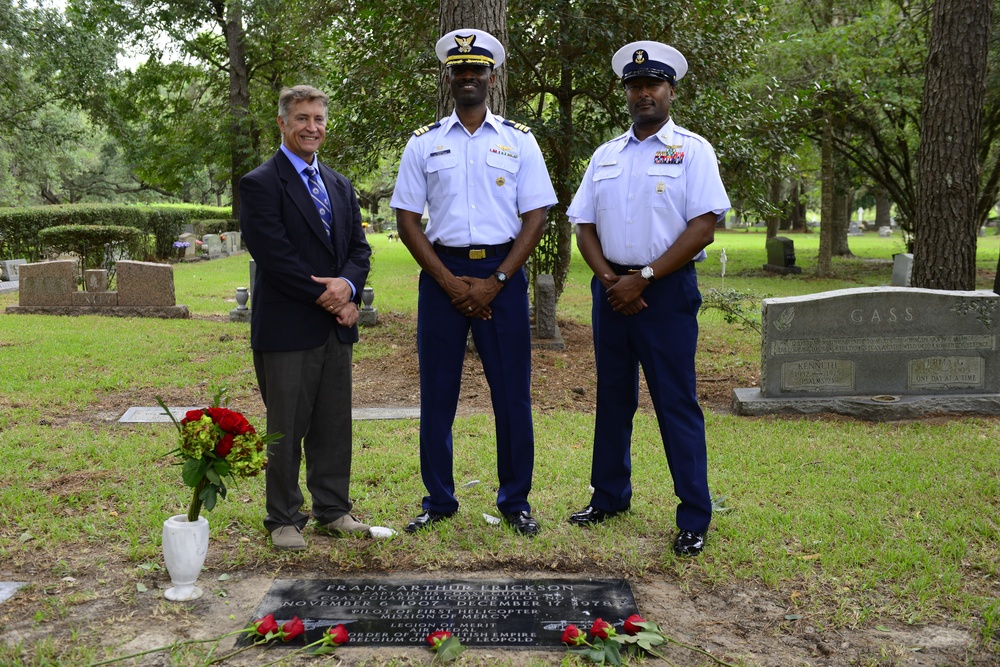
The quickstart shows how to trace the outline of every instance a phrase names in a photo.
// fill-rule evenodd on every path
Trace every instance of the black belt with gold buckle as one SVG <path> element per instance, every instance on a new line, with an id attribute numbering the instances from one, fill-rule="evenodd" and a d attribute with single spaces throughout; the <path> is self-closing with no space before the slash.
<path id="1" fill-rule="evenodd" d="M 446 255 L 464 258 L 472 260 L 477 260 L 495 257 L 507 254 L 513 246 L 513 240 L 503 244 L 482 246 L 450 247 L 437 244 L 433 246 L 436 252 Z"/>

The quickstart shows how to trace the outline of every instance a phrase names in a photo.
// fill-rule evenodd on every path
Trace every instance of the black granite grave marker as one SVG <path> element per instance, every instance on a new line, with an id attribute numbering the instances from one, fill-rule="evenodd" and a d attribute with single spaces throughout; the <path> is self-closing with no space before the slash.
<path id="1" fill-rule="evenodd" d="M 344 623 L 349 635 L 348 646 L 425 646 L 426 636 L 437 630 L 448 630 L 468 647 L 535 648 L 561 646 L 561 636 L 566 626 L 573 624 L 585 631 L 600 617 L 620 630 L 625 619 L 638 611 L 629 583 L 623 579 L 457 579 L 442 580 L 342 579 L 338 580 L 276 580 L 256 610 L 251 621 L 273 613 L 279 625 L 296 615 L 304 621 L 306 635 L 283 645 L 294 647 L 317 641 L 328 628 Z M 243 637 L 236 646 L 251 644 L 251 638 Z"/>

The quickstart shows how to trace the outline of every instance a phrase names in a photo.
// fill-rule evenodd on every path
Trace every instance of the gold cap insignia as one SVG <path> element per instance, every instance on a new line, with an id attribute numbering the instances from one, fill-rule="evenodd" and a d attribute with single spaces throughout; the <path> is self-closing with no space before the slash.
<path id="1" fill-rule="evenodd" d="M 455 38 L 460 53 L 467 53 L 471 52 L 474 43 L 477 35 L 471 35 L 467 37 L 464 37 L 456 35 Z"/>
<path id="2" fill-rule="evenodd" d="M 634 53 L 633 62 L 637 64 L 642 64 L 646 59 L 646 55 L 644 50 L 640 49 Z"/>

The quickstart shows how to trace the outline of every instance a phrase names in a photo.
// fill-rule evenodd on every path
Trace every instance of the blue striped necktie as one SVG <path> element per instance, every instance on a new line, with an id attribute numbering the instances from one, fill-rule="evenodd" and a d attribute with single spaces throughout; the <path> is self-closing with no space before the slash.
<path id="1" fill-rule="evenodd" d="M 328 236 L 331 236 L 332 213 L 329 199 L 325 191 L 319 181 L 317 170 L 311 166 L 307 166 L 304 170 L 308 178 L 310 193 L 319 213 Z"/>

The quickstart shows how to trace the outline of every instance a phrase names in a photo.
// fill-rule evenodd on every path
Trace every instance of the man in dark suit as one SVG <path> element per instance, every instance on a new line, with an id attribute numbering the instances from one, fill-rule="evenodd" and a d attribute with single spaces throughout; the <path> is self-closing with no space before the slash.
<path id="1" fill-rule="evenodd" d="M 283 143 L 272 158 L 240 180 L 241 207 L 240 222 L 244 240 L 258 267 L 252 293 L 251 343 L 258 382 L 267 411 L 267 430 L 285 435 L 269 447 L 266 474 L 266 517 L 264 521 L 276 549 L 301 550 L 307 546 L 301 533 L 309 516 L 300 511 L 304 497 L 297 482 L 303 450 L 306 458 L 306 484 L 312 499 L 312 513 L 320 530 L 334 534 L 367 534 L 370 527 L 352 517 L 349 490 L 352 448 L 351 383 L 352 346 L 358 339 L 358 305 L 370 267 L 370 248 L 365 238 L 355 191 L 347 178 L 320 163 L 315 154 L 325 139 L 328 97 L 312 86 L 296 86 L 280 91 L 278 121 Z"/>

